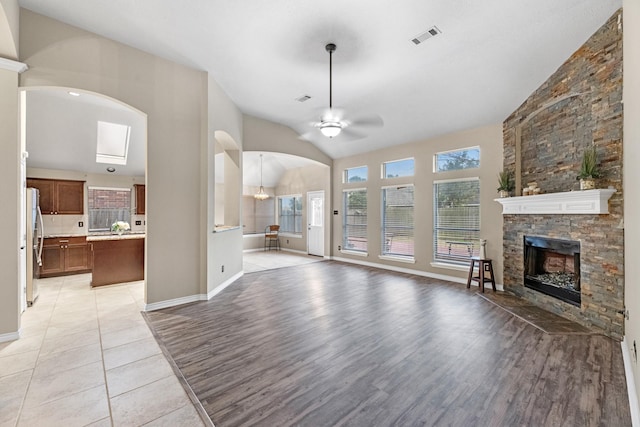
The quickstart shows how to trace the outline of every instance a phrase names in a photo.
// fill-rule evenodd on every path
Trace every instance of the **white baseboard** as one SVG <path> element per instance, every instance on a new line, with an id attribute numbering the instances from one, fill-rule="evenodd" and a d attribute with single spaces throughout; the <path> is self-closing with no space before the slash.
<path id="1" fill-rule="evenodd" d="M 144 305 L 144 311 L 152 311 L 189 303 L 200 301 L 207 301 L 245 274 L 241 271 L 230 278 L 206 294 L 199 294 L 188 296 L 178 298 Z"/>
<path id="2" fill-rule="evenodd" d="M 251 249 L 243 249 L 243 253 L 249 253 L 253 252 L 264 251 L 264 249 L 262 248 L 255 248 Z"/>
<path id="3" fill-rule="evenodd" d="M 340 257 L 332 257 L 333 260 L 343 262 L 388 270 L 398 272 L 417 275 L 419 276 L 432 278 L 466 285 L 468 279 L 429 272 L 424 271 L 401 267 L 365 261 L 361 261 L 357 259 L 344 258 Z M 502 291 L 504 290 L 503 285 L 496 283 L 497 290 Z M 478 283 L 474 281 L 471 286 L 479 287 Z"/>
<path id="4" fill-rule="evenodd" d="M 621 343 L 623 360 L 624 364 L 630 410 L 631 413 L 632 427 L 640 427 L 640 409 L 637 392 L 635 385 L 631 362 L 632 360 L 625 336 Z"/>
<path id="5" fill-rule="evenodd" d="M 19 331 L 2 334 L 0 334 L 0 343 L 5 342 L 17 340 L 19 339 L 21 334 L 19 329 Z"/>
<path id="6" fill-rule="evenodd" d="M 240 271 L 240 272 L 236 274 L 215 288 L 209 292 L 208 293 L 206 299 L 209 300 L 219 293 L 238 279 L 244 275 L 244 271 Z"/>
<path id="7" fill-rule="evenodd" d="M 310 255 L 305 251 L 297 250 L 286 248 L 281 248 L 282 252 L 283 251 L 289 252 L 296 253 L 304 255 Z"/>

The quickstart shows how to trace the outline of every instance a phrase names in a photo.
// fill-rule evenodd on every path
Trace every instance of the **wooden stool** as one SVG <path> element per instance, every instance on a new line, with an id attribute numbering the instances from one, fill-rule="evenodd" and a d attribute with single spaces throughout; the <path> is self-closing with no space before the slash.
<path id="1" fill-rule="evenodd" d="M 472 281 L 477 281 L 482 292 L 484 293 L 484 283 L 491 282 L 493 291 L 496 291 L 496 287 L 492 263 L 492 259 L 481 259 L 478 257 L 471 257 L 471 263 L 468 277 L 467 286 L 469 289 Z M 474 269 L 476 262 L 478 263 L 479 275 L 477 276 L 473 276 Z M 485 278 L 485 272 L 489 272 L 490 278 Z"/>

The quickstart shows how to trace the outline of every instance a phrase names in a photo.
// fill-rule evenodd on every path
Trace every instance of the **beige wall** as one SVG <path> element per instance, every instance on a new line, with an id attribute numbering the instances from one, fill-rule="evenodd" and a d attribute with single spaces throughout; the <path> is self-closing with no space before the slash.
<path id="1" fill-rule="evenodd" d="M 19 204 L 21 187 L 20 180 L 20 147 L 18 143 L 18 74 L 12 71 L 0 69 L 0 125 L 0 145 L 2 152 L 0 156 L 0 214 L 0 256 L 0 271 L 2 272 L 0 280 L 0 341 L 12 334 L 17 334 L 19 327 L 19 263 L 20 231 L 20 208 Z"/>
<path id="2" fill-rule="evenodd" d="M 494 201 L 497 196 L 497 175 L 502 167 L 502 124 L 493 125 L 443 136 L 424 141 L 396 146 L 355 156 L 334 160 L 333 179 L 333 207 L 339 211 L 339 215 L 334 217 L 333 228 L 333 244 L 330 250 L 333 256 L 371 263 L 382 264 L 460 278 L 466 278 L 465 268 L 457 270 L 434 267 L 431 264 L 433 260 L 433 181 L 469 177 L 479 177 L 481 190 L 481 238 L 487 239 L 487 255 L 494 260 L 494 267 L 498 284 L 502 282 L 502 210 L 500 204 Z M 381 190 L 382 186 L 414 183 L 415 222 L 414 226 L 415 252 L 415 264 L 410 264 L 380 259 L 381 247 L 380 225 L 381 221 Z M 342 205 L 343 189 L 349 188 L 366 188 L 368 204 L 368 256 L 365 257 L 338 252 L 338 245 L 342 245 Z M 481 152 L 481 167 L 477 169 L 433 174 L 433 157 L 434 153 L 479 145 Z M 404 159 L 410 157 L 415 158 L 415 176 L 381 180 L 381 164 L 386 161 Z M 368 166 L 368 180 L 365 182 L 342 184 L 342 175 L 345 168 Z"/>
<path id="3" fill-rule="evenodd" d="M 16 60 L 18 57 L 19 33 L 19 6 L 17 0 L 0 0 L 0 57 Z"/>
<path id="4" fill-rule="evenodd" d="M 640 38 L 640 3 L 636 0 L 624 0 L 623 20 L 624 30 L 623 36 L 624 78 L 623 96 L 624 102 L 624 190 L 625 198 L 624 202 L 625 230 L 625 305 L 629 313 L 629 320 L 625 320 L 625 342 L 629 347 L 636 390 L 640 390 L 640 372 L 637 361 L 633 359 L 633 344 L 640 350 L 640 265 L 637 261 L 640 250 L 640 223 L 638 219 L 640 212 L 640 193 L 637 188 L 637 184 L 640 180 L 640 169 L 637 165 L 640 161 L 640 127 L 637 122 L 640 117 L 640 46 L 638 42 Z"/>
<path id="5" fill-rule="evenodd" d="M 332 159 L 309 142 L 299 139 L 298 134 L 288 127 L 251 116 L 244 115 L 244 151 L 253 151 L 276 152 L 295 155 L 317 161 L 330 166 L 332 165 Z"/>
<path id="6" fill-rule="evenodd" d="M 203 242 L 201 238 L 205 231 L 201 229 L 201 184 L 206 173 L 201 162 L 202 149 L 207 143 L 206 127 L 208 82 L 206 73 L 175 64 L 99 36 L 22 9 L 20 25 L 21 37 L 20 53 L 22 61 L 29 65 L 30 69 L 21 76 L 22 86 L 58 86 L 78 88 L 107 95 L 148 114 L 147 175 L 146 303 L 153 303 L 199 294 L 203 287 L 206 265 L 202 262 Z"/>
<path id="7" fill-rule="evenodd" d="M 241 218 L 242 161 L 243 141 L 243 117 L 241 112 L 213 79 L 209 76 L 208 85 L 208 141 L 203 150 L 201 162 L 206 173 L 201 176 L 202 180 L 201 184 L 202 188 L 201 235 L 204 246 L 201 254 L 203 264 L 207 265 L 206 274 L 203 278 L 206 288 L 202 290 L 208 293 L 242 273 L 242 227 L 220 233 L 213 233 L 215 226 L 215 171 L 216 135 L 221 140 L 221 144 L 226 148 L 233 147 L 238 150 L 238 158 L 237 162 L 239 171 L 238 181 L 231 186 L 225 187 L 225 191 L 238 191 L 236 201 L 230 203 L 237 203 L 237 215 Z"/>

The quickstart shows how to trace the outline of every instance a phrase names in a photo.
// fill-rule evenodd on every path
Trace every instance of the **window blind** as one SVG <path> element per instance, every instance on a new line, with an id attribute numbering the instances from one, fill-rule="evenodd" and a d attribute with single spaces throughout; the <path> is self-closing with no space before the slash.
<path id="1" fill-rule="evenodd" d="M 414 186 L 404 186 L 401 187 L 382 188 L 382 248 L 381 253 L 385 255 L 414 257 Z"/>
<path id="2" fill-rule="evenodd" d="M 355 189 L 343 192 L 343 248 L 349 250 L 354 251 L 367 252 L 367 193 L 366 189 Z"/>

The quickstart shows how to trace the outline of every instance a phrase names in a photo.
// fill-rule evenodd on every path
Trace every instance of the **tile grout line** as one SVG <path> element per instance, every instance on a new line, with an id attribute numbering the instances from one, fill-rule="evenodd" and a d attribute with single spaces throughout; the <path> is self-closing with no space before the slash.
<path id="1" fill-rule="evenodd" d="M 99 345 L 100 345 L 101 359 L 103 371 L 103 375 L 108 409 L 111 426 L 114 426 L 113 416 L 108 382 L 106 372 L 102 332 L 100 314 L 98 307 L 98 303 L 96 295 L 96 291 L 94 288 L 90 288 L 90 290 L 93 294 L 97 321 L 98 325 Z"/>
<path id="2" fill-rule="evenodd" d="M 15 426 L 18 425 L 23 414 L 22 414 L 26 400 L 28 394 L 31 387 L 36 367 L 37 367 L 44 341 L 51 323 L 54 311 L 57 304 L 64 281 L 62 280 L 55 295 L 55 300 L 48 318 L 46 328 L 38 349 L 38 353 L 36 359 L 34 367 L 31 369 L 31 373 L 28 384 L 23 397 L 15 422 Z"/>

